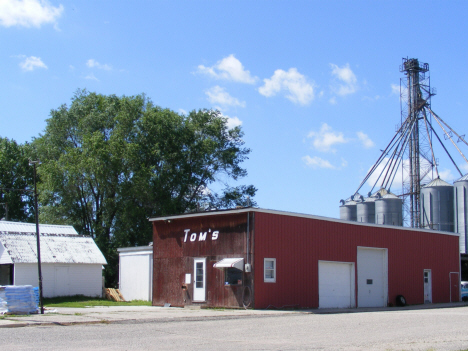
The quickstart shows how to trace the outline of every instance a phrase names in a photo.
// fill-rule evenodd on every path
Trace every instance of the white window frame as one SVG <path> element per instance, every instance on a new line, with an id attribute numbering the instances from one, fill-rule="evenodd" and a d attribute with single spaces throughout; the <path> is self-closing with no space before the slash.
<path id="1" fill-rule="evenodd" d="M 275 283 L 276 281 L 276 258 L 264 258 L 264 282 L 269 283 Z M 267 278 L 266 274 L 267 270 L 267 264 L 266 266 L 267 261 L 269 262 L 273 262 L 273 278 Z"/>

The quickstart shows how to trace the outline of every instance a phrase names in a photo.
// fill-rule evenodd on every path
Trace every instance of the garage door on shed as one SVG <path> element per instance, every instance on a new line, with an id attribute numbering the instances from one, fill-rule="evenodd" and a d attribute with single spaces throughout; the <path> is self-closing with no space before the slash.
<path id="1" fill-rule="evenodd" d="M 388 268 L 387 249 L 377 248 L 358 247 L 357 258 L 358 303 L 358 307 L 383 307 L 387 306 L 388 294 Z"/>
<path id="2" fill-rule="evenodd" d="M 355 272 L 354 263 L 343 262 L 319 261 L 319 308 L 351 308 L 355 307 Z"/>

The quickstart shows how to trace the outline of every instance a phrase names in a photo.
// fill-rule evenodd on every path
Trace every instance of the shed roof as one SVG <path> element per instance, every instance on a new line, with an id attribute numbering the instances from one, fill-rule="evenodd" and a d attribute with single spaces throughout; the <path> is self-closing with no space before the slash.
<path id="1" fill-rule="evenodd" d="M 41 263 L 69 263 L 92 264 L 107 264 L 106 260 L 92 238 L 88 236 L 78 235 L 75 229 L 71 226 L 40 225 Z M 9 261 L 13 263 L 37 263 L 37 246 L 35 224 L 10 222 L 0 221 L 0 261 Z"/>
<path id="2" fill-rule="evenodd" d="M 8 232 L 11 233 L 36 233 L 36 224 L 32 223 L 14 222 L 8 221 L 0 221 L 0 233 Z M 42 234 L 61 234 L 78 235 L 77 231 L 75 230 L 73 226 L 67 225 L 61 225 L 39 224 L 39 232 Z"/>
<path id="3" fill-rule="evenodd" d="M 152 253 L 153 251 L 153 247 L 152 245 L 150 246 L 145 246 L 133 247 L 117 248 L 117 250 L 119 253 L 120 254 L 134 253 L 141 252 L 147 252 Z"/>

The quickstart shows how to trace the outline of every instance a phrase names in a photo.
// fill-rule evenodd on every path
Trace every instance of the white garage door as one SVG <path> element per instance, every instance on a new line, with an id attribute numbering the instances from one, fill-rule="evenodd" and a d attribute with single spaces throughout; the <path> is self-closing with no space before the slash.
<path id="1" fill-rule="evenodd" d="M 354 263 L 340 262 L 319 261 L 319 308 L 350 308 L 355 307 L 355 282 Z"/>
<path id="2" fill-rule="evenodd" d="M 387 251 L 386 249 L 371 248 L 358 248 L 357 260 L 358 290 L 358 307 L 383 307 L 387 306 L 388 286 Z"/>

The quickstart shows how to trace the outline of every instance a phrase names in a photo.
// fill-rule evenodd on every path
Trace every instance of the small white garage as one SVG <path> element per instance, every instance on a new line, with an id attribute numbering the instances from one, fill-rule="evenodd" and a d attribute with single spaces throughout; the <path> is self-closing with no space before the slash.
<path id="1" fill-rule="evenodd" d="M 89 296 L 102 296 L 103 284 L 102 273 L 103 265 L 107 264 L 103 255 L 91 237 L 78 235 L 75 229 L 71 226 L 41 224 L 39 228 L 41 253 L 41 264 L 43 280 L 43 297 L 82 295 Z M 38 285 L 36 224 L 0 221 L 0 285 Z"/>
<path id="2" fill-rule="evenodd" d="M 153 246 L 142 246 L 140 247 L 118 248 L 119 256 L 119 290 L 126 301 L 139 300 L 152 301 L 153 250 Z"/>

